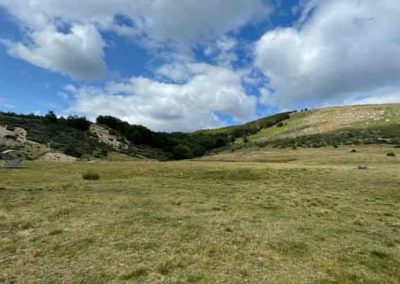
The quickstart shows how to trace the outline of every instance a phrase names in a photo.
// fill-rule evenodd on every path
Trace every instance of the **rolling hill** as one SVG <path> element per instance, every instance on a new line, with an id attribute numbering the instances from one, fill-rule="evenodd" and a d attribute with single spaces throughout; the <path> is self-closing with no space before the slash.
<path id="1" fill-rule="evenodd" d="M 335 107 L 287 112 L 274 115 L 240 125 L 208 130 L 201 130 L 190 133 L 162 133 L 154 132 L 142 126 L 135 126 L 111 117 L 102 117 L 98 123 L 91 123 L 82 118 L 72 117 L 58 119 L 52 116 L 19 115 L 10 113 L 0 113 L 0 150 L 12 148 L 23 150 L 29 159 L 47 158 L 51 160 L 73 157 L 84 159 L 143 159 L 166 160 L 182 159 L 202 156 L 213 152 L 232 151 L 246 147 L 260 147 L 271 146 L 275 148 L 300 147 L 310 147 L 317 148 L 327 146 L 334 146 L 360 144 L 400 144 L 400 104 L 386 104 L 382 105 L 370 105 Z"/>
<path id="2" fill-rule="evenodd" d="M 320 147 L 330 145 L 335 146 L 357 144 L 374 144 L 379 143 L 400 144 L 400 104 L 385 104 L 381 105 L 366 105 L 335 107 L 289 112 L 255 121 L 239 126 L 211 130 L 221 133 L 234 133 L 239 128 L 243 130 L 246 134 L 241 137 L 237 137 L 234 144 L 230 150 L 243 147 L 271 145 L 275 147 L 296 147 L 300 146 L 309 147 Z M 262 123 L 268 121 L 264 127 Z"/>

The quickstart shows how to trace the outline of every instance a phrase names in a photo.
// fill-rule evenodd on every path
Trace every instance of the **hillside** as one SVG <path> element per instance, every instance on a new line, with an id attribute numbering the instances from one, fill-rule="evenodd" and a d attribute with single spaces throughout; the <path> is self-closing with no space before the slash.
<path id="1" fill-rule="evenodd" d="M 276 147 L 291 147 L 295 146 L 318 147 L 330 145 L 334 146 L 356 144 L 368 144 L 381 143 L 400 144 L 400 104 L 386 104 L 384 105 L 371 105 L 351 106 L 324 108 L 312 110 L 305 110 L 282 114 L 279 116 L 273 116 L 276 120 L 272 126 L 268 125 L 264 127 L 260 127 L 260 120 L 245 124 L 248 126 L 247 134 L 236 139 L 233 149 L 251 145 L 261 146 L 272 145 Z M 230 131 L 229 127 L 213 131 Z"/>
<path id="2" fill-rule="evenodd" d="M 230 141 L 227 135 L 208 133 L 191 134 L 187 133 L 168 133 L 154 132 L 141 125 L 133 125 L 110 116 L 101 116 L 97 118 L 97 123 L 91 123 L 83 117 L 77 117 L 57 118 L 53 112 L 49 112 L 46 116 L 28 115 L 18 115 L 14 113 L 0 113 L 0 151 L 7 149 L 15 149 L 23 151 L 29 160 L 41 159 L 50 160 L 70 161 L 74 158 L 85 160 L 99 159 L 118 160 L 176 160 L 202 156 L 208 151 L 227 145 Z"/>
<path id="3" fill-rule="evenodd" d="M 44 117 L 29 115 L 20 115 L 0 113 L 0 150 L 11 148 L 20 150 L 24 152 L 28 159 L 71 161 L 71 158 L 90 159 L 103 159 L 107 157 L 109 153 L 116 152 L 123 153 L 133 158 L 144 159 L 164 159 L 164 154 L 162 151 L 141 145 L 133 145 L 121 135 L 113 131 L 106 126 L 94 124 L 87 122 L 87 126 L 82 129 L 62 120 L 56 122 L 50 121 Z"/>
<path id="4" fill-rule="evenodd" d="M 83 118 L 76 117 L 58 118 L 51 112 L 47 116 L 19 115 L 7 113 L 0 113 L 0 150 L 12 148 L 23 150 L 29 159 L 68 160 L 72 157 L 83 159 L 144 159 L 167 160 L 184 159 L 203 156 L 209 153 L 246 148 L 255 146 L 260 147 L 269 145 L 280 148 L 293 147 L 315 147 L 361 144 L 375 144 L 379 143 L 400 144 L 400 104 L 388 104 L 384 105 L 371 105 L 336 107 L 280 113 L 240 125 L 208 130 L 202 130 L 191 133 L 166 133 L 154 132 L 140 125 L 131 125 L 116 118 L 108 116 L 101 116 L 97 119 L 97 123 L 92 123 Z"/>

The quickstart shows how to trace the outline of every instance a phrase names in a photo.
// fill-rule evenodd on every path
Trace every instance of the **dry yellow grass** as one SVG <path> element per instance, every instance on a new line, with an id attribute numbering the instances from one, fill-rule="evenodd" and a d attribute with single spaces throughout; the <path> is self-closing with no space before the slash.
<path id="1" fill-rule="evenodd" d="M 386 157 L 386 147 L 359 147 L 357 153 L 350 153 L 349 149 L 268 150 L 211 157 L 207 160 L 162 163 L 158 162 L 114 162 L 57 164 L 39 162 L 29 163 L 25 170 L 0 170 L 0 282 L 13 283 L 246 283 L 400 283 L 400 157 Z M 100 175 L 99 181 L 85 181 L 80 176 L 87 171 L 93 171 Z M 356 169 L 361 161 L 368 164 L 369 170 L 363 171 Z"/>

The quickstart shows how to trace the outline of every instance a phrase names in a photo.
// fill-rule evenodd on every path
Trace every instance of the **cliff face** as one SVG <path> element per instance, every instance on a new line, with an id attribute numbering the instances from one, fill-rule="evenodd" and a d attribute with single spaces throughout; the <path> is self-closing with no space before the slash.
<path id="1" fill-rule="evenodd" d="M 34 159 L 43 153 L 50 151 L 48 145 L 35 142 L 27 139 L 27 131 L 24 129 L 19 127 L 15 127 L 7 125 L 0 125 L 0 150 L 11 149 L 18 149 L 23 151 L 29 159 Z"/>

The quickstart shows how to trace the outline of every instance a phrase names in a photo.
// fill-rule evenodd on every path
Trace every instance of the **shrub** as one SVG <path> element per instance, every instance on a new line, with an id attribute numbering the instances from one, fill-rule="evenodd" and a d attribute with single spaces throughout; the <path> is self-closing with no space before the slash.
<path id="1" fill-rule="evenodd" d="M 69 156 L 75 157 L 77 158 L 81 158 L 83 153 L 82 152 L 79 148 L 78 150 L 78 146 L 74 145 L 69 145 L 64 149 L 63 153 Z"/>
<path id="2" fill-rule="evenodd" d="M 386 156 L 390 157 L 394 157 L 397 155 L 393 152 L 390 152 L 386 154 L 388 155 Z"/>
<path id="3" fill-rule="evenodd" d="M 367 165 L 359 165 L 358 168 L 360 170 L 367 170 L 368 169 Z"/>
<path id="4" fill-rule="evenodd" d="M 92 124 L 85 118 L 87 117 L 69 116 L 66 121 L 67 121 L 67 125 L 74 128 L 79 130 L 86 131 L 90 128 L 90 124 Z"/>
<path id="5" fill-rule="evenodd" d="M 175 159 L 180 160 L 184 159 L 188 159 L 193 158 L 193 154 L 191 149 L 188 146 L 180 144 L 176 146 L 175 146 L 173 150 L 173 152 Z"/>
<path id="6" fill-rule="evenodd" d="M 49 123 L 56 123 L 58 122 L 58 118 L 57 117 L 53 111 L 49 111 L 44 117 L 45 121 Z"/>
<path id="7" fill-rule="evenodd" d="M 89 172 L 86 172 L 82 174 L 82 178 L 85 180 L 98 180 L 100 179 L 100 175 L 97 173 L 91 171 L 87 171 Z"/>
<path id="8" fill-rule="evenodd" d="M 12 125 L 6 125 L 6 130 L 11 131 L 15 131 L 15 127 Z"/>
<path id="9" fill-rule="evenodd" d="M 357 151 L 356 149 L 353 149 L 349 152 L 354 153 L 358 152 Z"/>

